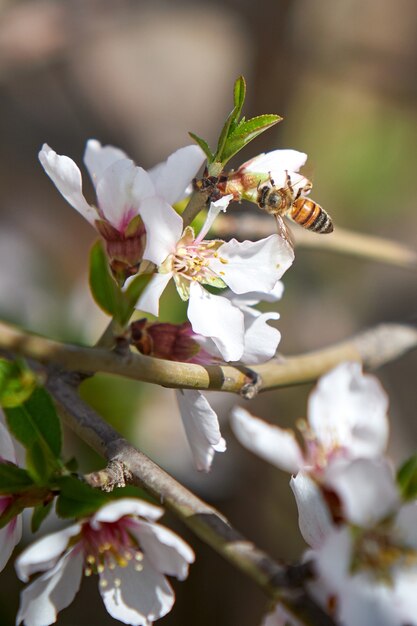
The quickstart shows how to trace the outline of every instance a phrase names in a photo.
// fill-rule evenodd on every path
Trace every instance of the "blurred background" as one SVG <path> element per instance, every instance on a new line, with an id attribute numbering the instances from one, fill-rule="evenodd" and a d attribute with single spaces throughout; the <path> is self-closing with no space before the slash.
<path id="1" fill-rule="evenodd" d="M 87 259 L 96 232 L 61 198 L 39 164 L 36 156 L 43 142 L 81 164 L 85 141 L 92 137 L 121 147 L 139 164 L 148 168 L 189 142 L 189 129 L 213 143 L 231 106 L 233 82 L 240 73 L 247 77 L 248 93 L 244 114 L 280 113 L 285 121 L 251 144 L 239 161 L 272 148 L 294 148 L 309 153 L 306 174 L 315 182 L 312 197 L 330 213 L 336 226 L 387 237 L 415 247 L 417 227 L 416 194 L 417 4 L 412 0 L 346 0 L 341 4 L 324 0 L 237 0 L 180 2 L 132 0 L 36 0 L 16 1 L 0 0 L 0 317 L 59 339 L 93 343 L 107 322 L 91 301 L 87 286 Z M 239 447 L 227 426 L 227 414 L 237 398 L 212 393 L 228 443 L 228 453 L 216 456 L 212 473 L 200 476 L 193 468 L 171 391 L 109 377 L 98 376 L 84 384 L 83 394 L 106 418 L 166 469 L 222 511 L 238 529 L 278 559 L 298 559 L 305 547 L 299 535 L 295 506 L 288 485 L 289 478 Z M 285 295 L 278 305 L 283 354 L 294 354 L 325 346 L 382 321 L 416 321 L 416 278 L 413 272 L 324 252 L 299 249 L 294 266 L 285 277 Z M 177 586 L 177 602 L 172 613 L 160 622 L 162 626 L 258 626 L 267 602 L 259 590 L 168 515 L 164 520 L 194 546 L 198 557 L 187 582 Z M 416 354 L 411 354 L 377 372 L 390 396 L 392 454 L 397 463 L 416 450 Z M 289 426 L 306 413 L 308 385 L 261 395 L 247 408 L 272 422 Z M 112 625 L 100 601 L 96 581 L 86 580 L 73 605 L 58 617 L 59 626 Z M 14 625 L 20 587 L 10 566 L 0 576 L 0 624 Z M 67 454 L 77 453 L 86 472 L 100 466 L 101 461 L 68 433 Z M 181 319 L 184 312 L 172 294 L 165 299 L 163 314 Z M 83 187 L 88 198 L 94 199 L 86 174 Z"/>

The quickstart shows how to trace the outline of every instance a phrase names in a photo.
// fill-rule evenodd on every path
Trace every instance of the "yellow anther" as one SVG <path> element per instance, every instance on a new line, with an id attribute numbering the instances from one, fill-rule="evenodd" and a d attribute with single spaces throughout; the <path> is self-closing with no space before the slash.
<path id="1" fill-rule="evenodd" d="M 95 562 L 95 557 L 91 554 L 86 557 L 86 559 L 87 563 L 92 564 L 96 563 Z"/>
<path id="2" fill-rule="evenodd" d="M 100 587 L 103 588 L 107 587 L 108 585 L 108 584 L 107 580 L 103 579 L 101 579 L 99 583 Z"/>
<path id="3" fill-rule="evenodd" d="M 92 569 L 90 567 L 86 567 L 84 570 L 84 573 L 86 577 L 88 577 L 92 575 Z"/>
<path id="4" fill-rule="evenodd" d="M 97 567 L 97 571 L 99 574 L 103 572 L 105 569 L 104 565 L 101 562 Z"/>
<path id="5" fill-rule="evenodd" d="M 135 560 L 140 561 L 142 561 L 144 557 L 143 553 L 141 552 L 136 552 L 135 556 Z"/>
<path id="6" fill-rule="evenodd" d="M 120 578 L 116 578 L 114 581 L 114 586 L 117 588 L 121 586 L 121 580 Z"/>

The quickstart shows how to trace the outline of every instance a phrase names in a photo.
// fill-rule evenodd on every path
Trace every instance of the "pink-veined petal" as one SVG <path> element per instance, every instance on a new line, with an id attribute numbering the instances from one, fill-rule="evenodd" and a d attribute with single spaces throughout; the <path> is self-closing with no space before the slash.
<path id="1" fill-rule="evenodd" d="M 290 245 L 280 236 L 273 234 L 267 238 L 254 242 L 249 241 L 239 242 L 233 239 L 219 247 L 216 257 L 210 259 L 210 268 L 219 275 L 234 293 L 239 294 L 256 291 L 269 293 L 292 263 L 294 259 L 294 252 Z"/>
<path id="2" fill-rule="evenodd" d="M 244 320 L 243 313 L 226 298 L 221 296 L 211 294 L 195 281 L 190 284 L 190 293 L 188 309 L 188 318 L 195 333 L 211 338 L 226 361 L 238 361 L 243 354 L 244 344 Z"/>
<path id="3" fill-rule="evenodd" d="M 152 278 L 142 293 L 135 306 L 135 308 L 141 311 L 149 313 L 158 317 L 159 311 L 159 300 L 168 283 L 172 277 L 172 273 L 155 273 Z"/>
<path id="4" fill-rule="evenodd" d="M 359 363 L 347 362 L 341 364 L 320 379 L 316 388 L 310 395 L 308 405 L 308 417 L 310 425 L 318 438 L 325 448 L 330 449 L 336 446 L 341 446 L 352 457 L 376 457 L 381 455 L 385 450 L 388 438 L 388 421 L 387 417 L 388 399 L 378 380 L 373 376 L 363 374 Z"/>
<path id="5" fill-rule="evenodd" d="M 379 522 L 392 512 L 399 503 L 399 495 L 391 468 L 385 459 L 371 459 L 363 458 L 350 461 L 339 459 L 332 462 L 326 467 L 325 484 L 335 490 L 341 500 L 343 511 L 348 521 L 354 524 L 365 527 Z"/>
<path id="6" fill-rule="evenodd" d="M 161 196 L 167 203 L 171 205 L 180 200 L 186 195 L 185 191 L 188 186 L 197 173 L 206 158 L 204 153 L 198 146 L 190 145 L 178 150 L 169 156 L 165 162 L 160 164 L 153 169 L 149 173 L 152 178 L 156 188 L 157 194 Z"/>
<path id="7" fill-rule="evenodd" d="M 224 439 L 221 436 L 217 415 L 210 405 L 205 396 L 200 392 L 196 390 L 178 390 L 176 393 L 181 416 L 187 437 L 193 456 L 195 464 L 198 470 L 207 471 L 210 469 L 215 451 L 221 452 L 226 450 Z"/>
<path id="8" fill-rule="evenodd" d="M 174 592 L 165 577 L 154 569 L 146 557 L 140 563 L 141 568 L 139 572 L 137 562 L 130 561 L 126 567 L 116 567 L 112 570 L 107 568 L 100 575 L 100 581 L 99 590 L 108 613 L 114 618 L 126 624 L 133 626 L 147 626 L 167 614 L 171 609 L 175 600 Z"/>
<path id="9" fill-rule="evenodd" d="M 321 492 L 317 484 L 304 472 L 300 472 L 290 480 L 290 485 L 296 500 L 298 510 L 300 531 L 307 544 L 314 548 L 320 547 L 332 528 L 332 523 L 330 514 Z"/>
<path id="10" fill-rule="evenodd" d="M 58 612 L 68 606 L 72 601 L 79 588 L 81 580 L 83 567 L 83 552 L 73 549 L 64 555 L 54 568 L 38 578 L 23 590 L 16 622 L 17 625 L 24 621 L 25 626 L 48 626 L 56 621 Z"/>
<path id="11" fill-rule="evenodd" d="M 119 160 L 128 159 L 128 157 L 126 153 L 120 149 L 110 145 L 103 146 L 100 142 L 94 139 L 91 139 L 87 141 L 84 157 L 84 163 L 89 173 L 91 179 L 95 187 L 96 187 L 98 181 L 102 176 L 105 170 L 111 165 Z"/>
<path id="12" fill-rule="evenodd" d="M 80 170 L 73 160 L 68 157 L 63 155 L 59 155 L 45 143 L 39 153 L 39 159 L 44 169 L 62 195 L 72 207 L 76 209 L 92 226 L 98 217 L 97 211 L 87 203 L 82 192 L 82 179 Z"/>
<path id="13" fill-rule="evenodd" d="M 55 565 L 60 556 L 66 549 L 71 538 L 75 536 L 80 532 L 81 528 L 79 524 L 75 524 L 71 526 L 46 536 L 33 543 L 20 554 L 15 563 L 16 572 L 18 576 L 22 581 L 27 582 L 32 574 L 36 572 L 48 570 Z"/>
<path id="14" fill-rule="evenodd" d="M 20 541 L 22 534 L 22 520 L 19 514 L 4 527 L 0 529 L 0 571 L 2 571 L 6 565 L 15 547 Z"/>
<path id="15" fill-rule="evenodd" d="M 94 514 L 90 521 L 90 525 L 94 528 L 99 528 L 101 523 L 109 523 L 114 522 L 127 515 L 139 516 L 151 520 L 158 520 L 163 514 L 163 509 L 145 501 L 135 498 L 121 498 L 102 507 Z"/>
<path id="16" fill-rule="evenodd" d="M 144 258 L 154 263 L 158 266 L 167 258 L 167 256 L 175 251 L 177 243 L 181 237 L 183 228 L 183 222 L 181 216 L 177 214 L 175 210 L 161 198 L 157 197 L 152 197 L 142 200 L 140 208 L 140 214 L 146 229 L 146 244 L 144 254 Z"/>
<path id="17" fill-rule="evenodd" d="M 149 561 L 155 570 L 167 575 L 174 576 L 180 580 L 184 580 L 188 574 L 189 564 L 194 562 L 195 558 L 193 550 L 177 535 L 167 528 L 159 524 L 150 523 L 139 521 L 130 529 L 138 540 L 140 546 Z"/>
<path id="18" fill-rule="evenodd" d="M 296 472 L 303 466 L 303 459 L 301 451 L 292 431 L 282 429 L 253 416 L 247 411 L 240 407 L 235 407 L 231 414 L 232 418 L 231 425 L 234 433 L 242 445 L 268 462 L 285 471 L 292 472 Z"/>

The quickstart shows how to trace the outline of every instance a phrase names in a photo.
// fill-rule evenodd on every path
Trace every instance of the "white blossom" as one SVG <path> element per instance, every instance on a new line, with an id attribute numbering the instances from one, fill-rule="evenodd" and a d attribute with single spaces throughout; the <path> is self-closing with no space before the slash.
<path id="1" fill-rule="evenodd" d="M 70 604 L 79 588 L 83 572 L 87 576 L 99 574 L 99 590 L 107 610 L 112 617 L 124 623 L 134 626 L 148 626 L 171 611 L 175 598 L 174 593 L 165 575 L 174 576 L 183 581 L 188 573 L 188 565 L 194 561 L 194 554 L 190 547 L 173 532 L 154 522 L 164 513 L 161 509 L 141 500 L 125 498 L 110 503 L 104 506 L 91 517 L 69 527 L 40 539 L 22 553 L 16 561 L 16 569 L 19 576 L 25 583 L 34 572 L 44 572 L 22 591 L 17 624 L 23 623 L 27 626 L 48 626 L 56 621 L 58 612 Z"/>

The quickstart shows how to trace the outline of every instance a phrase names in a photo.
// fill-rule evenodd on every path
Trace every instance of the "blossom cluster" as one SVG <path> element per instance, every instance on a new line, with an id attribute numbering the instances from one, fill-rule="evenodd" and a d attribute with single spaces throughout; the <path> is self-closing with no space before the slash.
<path id="1" fill-rule="evenodd" d="M 205 155 L 199 147 L 190 145 L 176 151 L 164 162 L 147 171 L 136 165 L 118 148 L 101 145 L 97 140 L 88 140 L 84 160 L 96 191 L 97 205 L 90 205 L 83 196 L 81 171 L 70 157 L 59 155 L 45 144 L 39 156 L 44 169 L 66 200 L 90 222 L 105 240 L 107 252 L 114 273 L 127 288 L 138 272 L 152 272 L 152 277 L 137 301 L 136 309 L 158 319 L 160 299 L 169 282 L 173 281 L 181 299 L 188 302 L 187 310 L 188 326 L 182 337 L 188 336 L 188 350 L 180 352 L 169 352 L 170 340 L 179 328 L 166 324 L 163 334 L 151 326 L 160 325 L 157 320 L 147 325 L 145 334 L 154 338 L 144 346 L 143 335 L 140 342 L 132 343 L 149 355 L 202 364 L 225 362 L 255 364 L 269 360 L 275 355 L 280 339 L 280 332 L 267 323 L 280 317 L 276 311 L 260 313 L 255 307 L 260 301 L 273 302 L 281 297 L 283 287 L 280 280 L 295 258 L 292 246 L 276 232 L 258 241 L 207 239 L 208 234 L 219 213 L 226 210 L 231 200 L 243 195 L 242 188 L 256 190 L 258 181 L 273 176 L 276 181 L 285 181 L 289 171 L 295 184 L 302 175 L 296 173 L 306 163 L 306 154 L 292 150 L 278 150 L 261 155 L 241 166 L 231 180 L 229 193 L 226 185 L 223 196 L 210 203 L 205 221 L 198 234 L 192 226 L 184 226 L 182 216 L 173 208 L 176 203 L 187 196 L 193 179 L 205 160 Z M 217 416 L 203 393 L 193 390 L 179 390 L 176 396 L 196 467 L 200 470 L 209 471 L 215 452 L 225 451 L 225 442 L 221 435 Z"/>
<path id="2" fill-rule="evenodd" d="M 242 444 L 275 466 L 292 474 L 291 485 L 298 507 L 300 532 L 310 547 L 304 557 L 313 564 L 315 576 L 310 591 L 340 626 L 398 626 L 417 624 L 417 604 L 415 590 L 417 579 L 417 500 L 404 500 L 390 460 L 385 456 L 388 437 L 388 398 L 376 378 L 362 373 L 360 365 L 353 362 L 341 364 L 322 378 L 310 396 L 308 406 L 308 420 L 299 424 L 304 446 L 300 446 L 292 432 L 267 423 L 238 407 L 233 410 L 233 430 Z M 298 625 L 279 604 L 265 620 L 264 626 Z"/>

